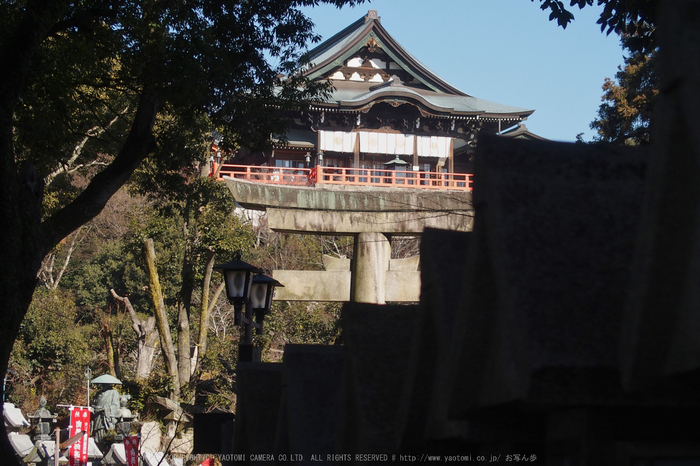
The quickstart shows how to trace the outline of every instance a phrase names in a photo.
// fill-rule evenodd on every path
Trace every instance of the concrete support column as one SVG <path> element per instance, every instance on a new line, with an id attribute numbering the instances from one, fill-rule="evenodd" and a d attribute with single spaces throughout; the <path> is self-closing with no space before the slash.
<path id="1" fill-rule="evenodd" d="M 371 233 L 359 233 L 355 239 L 351 294 L 351 302 L 386 304 L 386 279 L 391 255 L 390 242 L 384 234 L 373 232 Z"/>

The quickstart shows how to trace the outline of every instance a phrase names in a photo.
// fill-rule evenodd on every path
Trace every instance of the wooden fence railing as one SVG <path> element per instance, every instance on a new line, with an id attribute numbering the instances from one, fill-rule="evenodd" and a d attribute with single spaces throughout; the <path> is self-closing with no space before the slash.
<path id="1" fill-rule="evenodd" d="M 323 167 L 319 166 L 311 169 L 234 165 L 223 164 L 219 170 L 219 178 L 232 178 L 266 183 L 305 186 L 312 186 L 320 184 L 406 188 L 462 190 L 472 191 L 472 174 L 426 172 L 376 169 Z"/>

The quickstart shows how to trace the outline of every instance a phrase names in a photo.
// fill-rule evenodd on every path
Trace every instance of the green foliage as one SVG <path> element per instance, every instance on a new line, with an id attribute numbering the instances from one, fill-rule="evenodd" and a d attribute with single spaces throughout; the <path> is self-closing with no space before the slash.
<path id="1" fill-rule="evenodd" d="M 279 117 L 278 110 L 306 105 L 326 86 L 306 82 L 297 72 L 304 60 L 303 51 L 307 45 L 318 40 L 310 20 L 299 11 L 299 6 L 320 3 L 316 0 L 277 0 L 209 2 L 199 0 L 192 2 L 147 2 L 115 1 L 85 4 L 60 1 L 40 12 L 33 10 L 42 6 L 28 2 L 2 3 L 0 47 L 12 47 L 13 33 L 21 26 L 21 19 L 35 14 L 44 14 L 50 28 L 36 32 L 40 45 L 32 53 L 31 72 L 25 73 L 14 117 L 16 155 L 18 160 L 29 160 L 45 175 L 66 164 L 80 143 L 86 144 L 74 164 L 85 164 L 117 153 L 122 146 L 142 92 L 147 89 L 157 95 L 161 105 L 154 132 L 158 144 L 155 154 L 158 162 L 178 169 L 205 156 L 212 128 L 216 127 L 226 138 L 226 147 L 237 147 L 244 143 L 261 147 L 269 144 L 269 135 L 283 133 L 287 123 Z M 354 4 L 356 0 L 330 0 L 323 3 Z"/>
<path id="2" fill-rule="evenodd" d="M 93 361 L 90 337 L 94 329 L 90 326 L 82 325 L 72 301 L 66 296 L 59 293 L 48 293 L 39 289 L 22 325 L 11 356 L 11 368 L 9 390 L 10 399 L 17 401 L 21 404 L 31 401 L 34 397 L 43 394 L 53 403 L 76 403 L 79 397 L 86 396 L 84 371 Z"/>
<path id="3" fill-rule="evenodd" d="M 64 174 L 56 177 L 49 189 L 46 189 L 43 200 L 43 206 L 44 215 L 47 216 L 52 214 L 71 201 L 79 194 L 80 190 L 73 182 L 73 178 Z"/>
<path id="4" fill-rule="evenodd" d="M 109 306 L 107 290 L 113 288 L 132 297 L 135 305 L 145 310 L 148 301 L 137 297 L 145 285 L 135 240 L 146 233 L 154 235 L 167 296 L 180 287 L 182 262 L 201 263 L 202 251 L 217 242 L 223 255 L 244 249 L 248 241 L 228 233 L 246 228 L 224 214 L 219 201 L 205 202 L 208 193 L 186 205 L 174 203 L 172 211 L 141 210 L 130 235 L 94 242 L 94 258 L 84 253 L 77 270 L 65 277 L 66 294 L 37 297 L 32 309 L 28 309 L 42 257 L 70 233 L 95 217 L 149 153 L 153 177 L 179 179 L 182 168 L 203 158 L 213 128 L 224 136 L 224 149 L 246 145 L 260 148 L 269 144 L 271 134 L 281 134 L 288 126 L 279 111 L 302 108 L 328 88 L 324 85 L 311 85 L 297 72 L 304 63 L 303 47 L 316 40 L 311 21 L 298 10 L 319 0 L 144 2 L 123 1 L 77 2 L 58 0 L 49 2 L 0 1 L 0 156 L 3 168 L 3 193 L 0 202 L 7 207 L 2 218 L 3 255 L 9 261 L 0 283 L 6 302 L 2 322 L 6 328 L 5 355 L 16 336 L 21 319 L 26 315 L 14 353 L 11 385 L 16 395 L 44 392 L 56 402 L 79 403 L 85 365 L 102 368 L 97 328 Z M 150 381 L 139 399 L 169 390 L 166 381 Z M 56 175 L 46 189 L 33 176 L 32 167 L 46 180 Z M 333 5 L 354 4 L 356 0 L 327 0 Z M 185 242 L 174 238 L 185 231 Z M 186 185 L 193 178 L 185 172 Z M 38 208 L 44 193 L 43 211 Z"/>
<path id="5" fill-rule="evenodd" d="M 142 281 L 136 285 L 144 291 L 143 296 L 149 303 L 148 308 L 153 309 L 148 290 L 148 282 L 144 258 L 143 247 L 145 238 L 152 238 L 156 249 L 158 274 L 166 305 L 173 306 L 177 303 L 177 295 L 182 283 L 181 271 L 185 246 L 182 239 L 182 224 L 180 218 L 173 217 L 153 206 L 150 206 L 138 215 L 134 215 L 129 219 L 130 229 L 125 236 L 125 246 L 133 258 L 133 266 L 138 267 L 142 273 Z M 144 308 L 145 304 L 138 301 Z"/>
<path id="6" fill-rule="evenodd" d="M 226 337 L 216 338 L 212 335 L 209 341 L 206 357 L 201 361 L 201 369 L 196 392 L 197 396 L 195 402 L 210 407 L 225 410 L 235 411 L 235 397 L 234 393 L 235 377 L 235 363 L 238 359 L 238 341 L 236 329 L 232 329 L 234 333 Z"/>
<path id="7" fill-rule="evenodd" d="M 274 302 L 269 315 L 265 319 L 263 334 L 255 337 L 256 344 L 264 348 L 264 357 L 268 360 L 277 360 L 286 343 L 297 344 L 318 344 L 331 345 L 336 343 L 340 337 L 339 319 L 341 306 L 337 303 L 315 303 L 285 302 Z"/>
<path id="8" fill-rule="evenodd" d="M 254 236 L 249 224 L 234 213 L 235 204 L 230 192 L 224 183 L 185 172 L 175 173 L 165 178 L 152 177 L 149 171 L 154 165 L 146 164 L 130 187 L 134 191 L 149 197 L 152 203 L 145 215 L 133 216 L 131 224 L 131 232 L 127 238 L 132 254 L 139 258 L 145 238 L 153 238 L 155 242 L 160 277 L 165 296 L 169 298 L 172 305 L 184 280 L 190 280 L 192 289 L 203 277 L 207 251 L 213 251 L 223 260 L 248 251 L 252 246 Z M 183 266 L 186 260 L 192 269 L 191 273 L 185 273 Z"/>
<path id="9" fill-rule="evenodd" d="M 119 46 L 116 31 L 109 31 L 109 24 L 93 24 L 91 32 L 94 36 L 76 31 L 63 31 L 46 40 L 34 59 L 35 69 L 49 72 L 33 74 L 26 82 L 21 103 L 15 113 L 16 138 L 14 142 L 17 157 L 21 160 L 30 160 L 44 176 L 67 163 L 81 142 L 85 144 L 75 163 L 86 163 L 99 158 L 101 154 L 113 154 L 117 151 L 126 128 L 126 118 L 134 116 L 127 111 L 135 106 L 136 93 L 126 83 L 128 70 L 122 68 L 116 58 Z M 110 122 L 116 118 L 121 122 L 106 129 Z M 4 22 L 4 26 L 12 28 L 11 24 Z"/>
<path id="10" fill-rule="evenodd" d="M 210 249 L 229 255 L 239 253 L 250 246 L 253 237 L 250 229 L 241 218 L 232 215 L 235 208 L 235 203 L 229 190 L 225 184 L 215 180 L 198 176 L 196 172 L 188 170 L 161 172 L 158 165 L 149 159 L 136 173 L 130 188 L 133 192 L 147 196 L 153 204 L 154 211 L 153 216 L 159 221 L 149 223 L 145 227 L 135 228 L 143 238 L 150 237 L 156 238 L 160 235 L 164 223 L 176 221 L 179 228 L 185 228 L 186 241 L 192 241 L 198 254 Z"/>
<path id="11" fill-rule="evenodd" d="M 184 280 L 188 280 L 193 290 L 199 290 L 205 267 L 206 253 L 212 249 L 222 258 L 246 251 L 251 248 L 254 236 L 249 224 L 233 213 L 234 201 L 224 183 L 183 173 L 177 173 L 168 180 L 168 189 L 155 183 L 135 183 L 130 186 L 132 192 L 149 196 L 151 202 L 137 210 L 127 210 L 121 220 L 129 227 L 120 239 L 106 241 L 73 272 L 65 284 L 72 289 L 87 316 L 104 316 L 104 312 L 95 309 L 108 309 L 114 304 L 108 292 L 113 287 L 120 296 L 128 295 L 133 305 L 142 312 L 151 313 L 153 308 L 148 289 L 143 254 L 143 240 L 153 237 L 156 249 L 158 272 L 170 318 L 171 330 L 177 327 L 177 305 L 179 300 L 188 298 L 182 292 Z M 134 349 L 135 345 L 131 330 L 114 327 L 115 344 Z M 135 387 L 143 403 L 152 393 L 142 388 Z M 190 329 L 193 335 L 197 334 L 199 323 L 196 319 L 190 318 Z M 210 394 L 213 403 L 220 390 L 216 386 Z M 167 396 L 161 383 L 157 383 L 159 394 Z M 189 297 L 197 302 L 199 293 L 195 292 Z M 185 385 L 183 394 L 196 387 Z M 190 263 L 190 272 L 186 274 L 185 263 Z M 148 191 L 154 187 L 158 188 L 157 192 Z"/>
<path id="12" fill-rule="evenodd" d="M 659 93 L 656 66 L 657 62 L 656 53 L 646 54 L 639 52 L 632 52 L 630 56 L 625 58 L 625 66 L 616 73 L 616 81 L 606 78 L 603 87 L 604 93 L 602 98 L 603 104 L 599 107 L 597 119 L 590 124 L 591 128 L 597 130 L 596 141 L 623 144 L 636 145 L 649 143 L 651 139 L 653 118 Z"/>
<path id="13" fill-rule="evenodd" d="M 128 376 L 136 365 L 137 337 L 133 330 L 131 320 L 126 310 L 117 304 L 108 306 L 105 310 L 99 309 L 93 310 L 92 319 L 95 335 L 91 342 L 91 348 L 104 348 L 105 355 L 107 352 L 105 339 L 110 339 L 114 350 L 116 375 L 119 379 L 124 375 Z M 110 369 L 107 356 L 103 356 L 100 350 L 99 369 L 106 372 Z"/>
<path id="14" fill-rule="evenodd" d="M 109 290 L 114 289 L 121 295 L 131 295 L 134 302 L 147 302 L 147 292 L 143 288 L 146 281 L 145 273 L 133 249 L 122 239 L 104 242 L 94 256 L 87 258 L 85 262 L 78 264 L 76 270 L 64 279 L 65 287 L 72 290 L 75 295 L 77 305 L 83 308 L 86 312 L 95 309 L 105 309 L 112 301 Z"/>
<path id="15" fill-rule="evenodd" d="M 597 22 L 601 27 L 601 31 L 614 32 L 622 36 L 631 38 L 628 46 L 631 51 L 648 54 L 655 50 L 655 26 L 659 0 L 570 0 L 569 5 L 581 9 L 595 4 L 604 7 Z M 549 21 L 556 20 L 559 26 L 565 28 L 574 19 L 574 15 L 565 7 L 564 2 L 557 0 L 541 0 L 541 9 L 550 11 Z"/>
<path id="16" fill-rule="evenodd" d="M 157 413 L 148 411 L 149 400 L 156 396 L 164 397 L 168 397 L 172 390 L 172 379 L 160 368 L 154 371 L 147 380 L 138 381 L 125 377 L 122 380 L 123 384 L 121 388 L 121 392 L 128 393 L 132 397 L 129 403 L 130 409 L 134 412 L 138 412 L 140 421 L 153 420 L 157 418 Z"/>

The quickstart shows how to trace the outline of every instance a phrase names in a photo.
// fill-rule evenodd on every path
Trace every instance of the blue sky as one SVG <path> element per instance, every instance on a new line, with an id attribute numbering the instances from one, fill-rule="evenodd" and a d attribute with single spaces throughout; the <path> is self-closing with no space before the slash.
<path id="1" fill-rule="evenodd" d="M 384 28 L 411 54 L 439 76 L 454 86 L 473 96 L 504 104 L 536 110 L 526 123 L 529 130 L 546 138 L 561 141 L 574 141 L 577 133 L 584 133 L 584 140 L 591 140 L 594 133 L 589 127 L 601 102 L 602 85 L 606 77 L 612 78 L 623 61 L 623 53 L 617 35 L 606 36 L 596 23 L 600 8 L 590 7 L 573 11 L 576 19 L 564 30 L 548 20 L 549 13 L 539 9 L 540 1 L 519 0 L 374 0 L 352 8 L 337 8 L 325 5 L 302 10 L 315 22 L 317 33 L 326 39 L 366 14 L 369 9 L 377 10 Z"/>

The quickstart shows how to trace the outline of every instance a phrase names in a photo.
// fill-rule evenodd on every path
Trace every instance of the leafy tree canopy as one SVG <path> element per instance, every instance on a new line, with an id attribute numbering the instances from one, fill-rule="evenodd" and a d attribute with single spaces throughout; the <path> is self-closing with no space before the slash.
<path id="1" fill-rule="evenodd" d="M 0 317 L 0 326 L 5 333 L 0 341 L 0 373 L 6 372 L 12 346 L 31 302 L 43 258 L 64 238 L 97 215 L 146 158 L 169 159 L 175 167 L 203 156 L 212 129 L 224 135 L 225 145 L 266 145 L 270 135 L 283 132 L 286 122 L 278 117 L 280 110 L 302 107 L 325 89 L 308 83 L 295 72 L 303 63 L 303 47 L 317 39 L 310 20 L 300 12 L 300 7 L 324 3 L 336 5 L 355 4 L 361 0 L 214 0 L 170 1 L 92 0 L 86 3 L 68 0 L 0 0 L 0 213 L 0 252 L 5 264 L 0 269 L 0 292 L 4 299 L 4 311 Z M 74 182 L 75 191 L 57 190 L 61 177 L 81 167 L 85 169 Z M 6 438 L 0 435 L 0 456 L 13 456 Z"/>
<path id="2" fill-rule="evenodd" d="M 44 394 L 54 403 L 76 403 L 75 395 L 84 391 L 85 381 L 83 372 L 91 361 L 92 353 L 89 347 L 90 331 L 84 327 L 76 324 L 78 319 L 74 305 L 66 296 L 59 293 L 50 293 L 40 290 L 31 306 L 23 323 L 13 353 L 13 370 L 7 379 L 13 390 L 12 400 L 28 410 L 35 409 L 38 396 Z"/>
<path id="3" fill-rule="evenodd" d="M 658 5 L 658 0 L 570 0 L 568 8 L 575 7 L 582 8 L 595 5 L 604 7 L 597 22 L 601 27 L 601 31 L 612 32 L 628 38 L 627 47 L 633 51 L 651 52 L 655 47 L 655 36 L 656 13 Z M 559 26 L 565 28 L 574 18 L 573 14 L 561 0 L 540 0 L 542 10 L 550 10 L 550 21 L 556 20 Z"/>
<path id="4" fill-rule="evenodd" d="M 606 77 L 603 87 L 602 103 L 599 108 L 597 118 L 591 123 L 590 127 L 598 132 L 593 141 L 633 145 L 646 144 L 651 141 L 653 117 L 659 92 L 656 53 L 632 52 L 625 60 L 624 67 L 620 66 L 614 80 Z"/>
<path id="5" fill-rule="evenodd" d="M 298 108 L 324 89 L 306 82 L 295 73 L 303 62 L 303 47 L 316 40 L 311 21 L 299 11 L 298 6 L 317 4 L 320 0 L 254 1 L 217 2 L 202 0 L 190 2 L 142 2 L 101 0 L 90 2 L 32 0 L 0 2 L 0 56 L 4 70 L 11 70 L 0 84 L 5 95 L 0 104 L 13 129 L 14 161 L 30 161 L 43 177 L 70 163 L 103 166 L 124 149 L 133 134 L 139 109 L 148 111 L 143 115 L 142 139 L 138 141 L 141 157 L 148 153 L 180 167 L 206 154 L 207 137 L 216 127 L 228 146 L 250 145 L 263 146 L 269 143 L 269 135 L 283 133 L 286 122 L 277 117 L 279 108 Z M 54 243 L 71 230 L 63 228 L 49 235 Z M 91 199 L 81 199 L 82 208 L 98 208 Z M 355 0 L 326 0 L 338 6 Z M 149 122 L 158 117 L 154 128 L 149 130 Z M 76 217 L 71 228 L 83 221 Z M 71 159 L 78 147 L 79 158 Z M 75 197 L 62 200 L 64 205 Z M 49 220 L 45 223 L 65 224 Z"/>
<path id="6" fill-rule="evenodd" d="M 598 22 L 601 26 L 601 31 L 614 32 L 620 36 L 623 48 L 629 52 L 624 65 L 616 74 L 615 79 L 606 78 L 603 87 L 604 94 L 598 112 L 598 116 L 589 126 L 598 133 L 593 141 L 620 144 L 644 144 L 650 142 L 653 116 L 658 93 L 658 85 L 656 67 L 656 19 L 658 0 L 570 0 L 569 6 L 582 8 L 596 4 L 603 7 Z M 542 9 L 550 11 L 549 20 L 556 20 L 559 25 L 564 28 L 574 19 L 574 15 L 567 9 L 561 0 L 540 0 Z"/>

